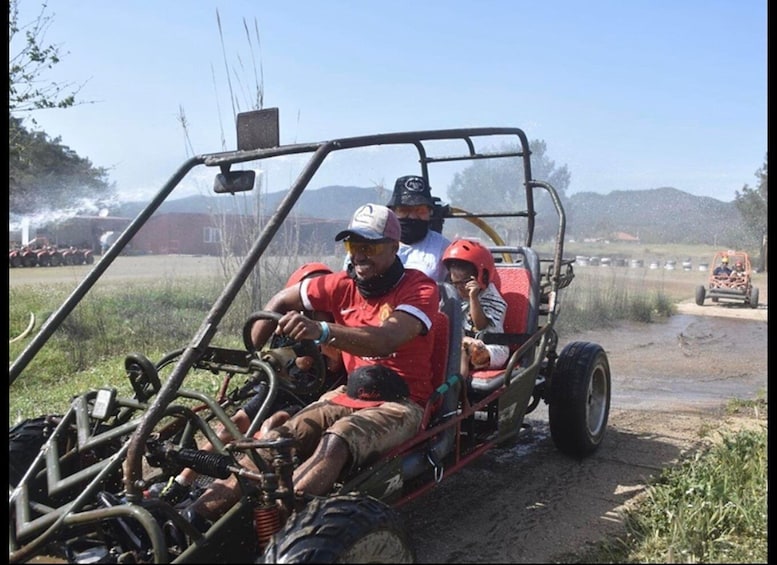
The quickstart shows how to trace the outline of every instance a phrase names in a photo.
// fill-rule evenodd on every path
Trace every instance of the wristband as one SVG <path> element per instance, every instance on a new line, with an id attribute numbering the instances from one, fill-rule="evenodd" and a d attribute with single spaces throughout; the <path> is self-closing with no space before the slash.
<path id="1" fill-rule="evenodd" d="M 330 336 L 330 329 L 328 323 L 324 321 L 319 322 L 321 330 L 321 336 L 317 339 L 313 340 L 316 345 L 320 345 L 324 344 L 329 340 Z"/>

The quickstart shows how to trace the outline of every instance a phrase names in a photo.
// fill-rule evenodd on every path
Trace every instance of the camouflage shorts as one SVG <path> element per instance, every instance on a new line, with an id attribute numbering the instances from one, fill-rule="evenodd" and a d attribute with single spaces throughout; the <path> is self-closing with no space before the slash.
<path id="1" fill-rule="evenodd" d="M 273 430 L 268 436 L 277 435 L 296 438 L 299 443 L 299 457 L 306 460 L 313 452 L 324 433 L 334 434 L 341 438 L 348 444 L 352 459 L 352 465 L 359 466 L 372 463 L 382 454 L 412 437 L 417 432 L 423 416 L 423 409 L 416 403 L 410 399 L 400 402 L 386 402 L 376 407 L 356 409 L 331 403 L 326 400 L 345 391 L 345 385 L 323 395 L 319 400 L 300 411 L 283 425 Z"/>

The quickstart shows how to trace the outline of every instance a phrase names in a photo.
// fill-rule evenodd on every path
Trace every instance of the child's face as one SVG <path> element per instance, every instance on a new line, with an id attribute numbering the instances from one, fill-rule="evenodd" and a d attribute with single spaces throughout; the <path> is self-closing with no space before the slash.
<path id="1" fill-rule="evenodd" d="M 456 289 L 461 298 L 469 298 L 469 292 L 466 287 L 467 282 L 476 279 L 475 274 L 472 270 L 461 268 L 457 266 L 452 266 L 449 271 L 451 282 Z"/>

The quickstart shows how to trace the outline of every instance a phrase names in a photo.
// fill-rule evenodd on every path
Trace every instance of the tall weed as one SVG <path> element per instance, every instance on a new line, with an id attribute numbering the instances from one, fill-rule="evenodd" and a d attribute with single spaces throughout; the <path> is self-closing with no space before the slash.
<path id="1" fill-rule="evenodd" d="M 663 290 L 628 279 L 621 270 L 613 269 L 603 273 L 598 269 L 596 274 L 586 273 L 580 278 L 577 274 L 575 283 L 561 291 L 562 308 L 557 325 L 558 332 L 571 333 L 592 329 L 612 327 L 623 321 L 630 321 L 646 323 L 659 321 L 675 313 L 674 305 L 670 298 Z"/>
<path id="2" fill-rule="evenodd" d="M 767 538 L 767 473 L 766 430 L 744 430 L 738 433 L 724 436 L 722 442 L 694 455 L 676 467 L 665 470 L 639 506 L 627 514 L 627 531 L 635 546 L 631 557 L 638 562 L 652 562 L 743 563 L 766 562 Z"/>

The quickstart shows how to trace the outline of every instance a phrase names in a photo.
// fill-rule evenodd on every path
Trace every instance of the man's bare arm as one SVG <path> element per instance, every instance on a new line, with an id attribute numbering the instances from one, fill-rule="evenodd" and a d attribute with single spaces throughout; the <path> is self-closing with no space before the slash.
<path id="1" fill-rule="evenodd" d="M 283 314 L 293 311 L 301 311 L 303 307 L 299 291 L 299 284 L 291 287 L 284 289 L 277 293 L 268 301 L 263 309 L 267 311 L 277 312 Z M 272 333 L 275 326 L 273 322 L 268 320 L 259 320 L 254 323 L 251 333 L 252 342 L 257 349 L 261 348 L 267 341 Z"/>
<path id="2" fill-rule="evenodd" d="M 379 326 L 372 326 L 350 327 L 339 324 L 329 323 L 330 338 L 328 343 L 337 348 L 359 356 L 368 357 L 384 357 L 394 352 L 402 345 L 421 333 L 424 329 L 423 323 L 416 317 L 405 312 L 399 311 L 393 313 Z M 290 311 L 283 316 L 278 324 L 278 331 L 296 340 L 309 339 L 317 340 L 322 336 L 322 330 L 321 323 L 310 319 L 298 312 Z"/>

